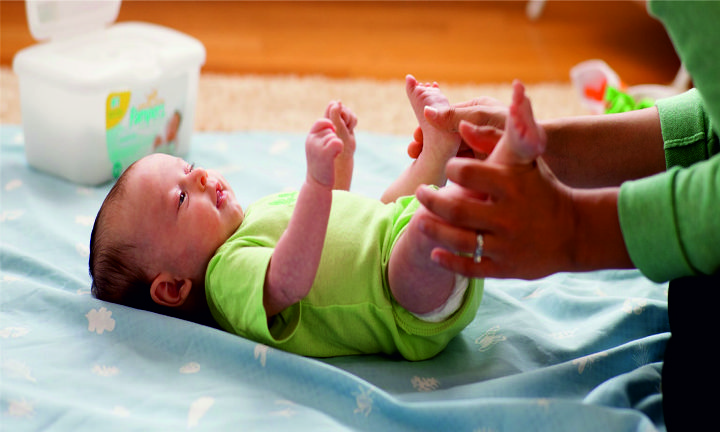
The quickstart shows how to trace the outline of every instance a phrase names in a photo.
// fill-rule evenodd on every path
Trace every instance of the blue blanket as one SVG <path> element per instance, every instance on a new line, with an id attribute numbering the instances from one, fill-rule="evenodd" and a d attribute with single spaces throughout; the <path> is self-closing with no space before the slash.
<path id="1" fill-rule="evenodd" d="M 381 356 L 341 357 L 321 360 L 298 357 L 211 328 L 95 300 L 90 294 L 87 266 L 89 236 L 96 213 L 110 186 L 82 187 L 41 173 L 26 165 L 21 127 L 4 125 L 0 132 L 1 161 L 0 260 L 0 332 L 1 356 L 0 420 L 3 430 L 228 430 L 493 431 L 665 431 L 661 408 L 660 379 L 663 353 L 668 339 L 667 285 L 651 283 L 636 271 L 609 271 L 579 274 L 559 274 L 538 281 L 488 280 L 477 318 L 437 358 L 417 363 Z M 220 170 L 232 184 L 243 206 L 266 194 L 299 187 L 305 175 L 304 135 L 289 132 L 196 133 L 187 159 L 201 166 Z M 376 198 L 407 163 L 405 137 L 359 133 L 353 191 Z"/>

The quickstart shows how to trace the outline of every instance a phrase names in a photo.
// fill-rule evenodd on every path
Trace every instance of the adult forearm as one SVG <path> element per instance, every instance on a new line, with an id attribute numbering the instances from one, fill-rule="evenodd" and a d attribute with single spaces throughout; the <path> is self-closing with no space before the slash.
<path id="1" fill-rule="evenodd" d="M 588 271 L 606 269 L 633 268 L 634 266 L 629 256 L 621 230 L 618 214 L 618 201 L 619 187 L 610 187 L 598 189 L 571 189 L 575 223 L 571 258 L 570 267 L 562 270 L 567 271 Z"/>
<path id="2" fill-rule="evenodd" d="M 645 177 L 665 170 L 665 157 L 659 116 L 656 107 L 617 114 L 571 117 L 548 120 L 541 123 L 548 136 L 547 149 L 543 157 L 556 176 L 564 183 L 574 187 L 593 187 L 618 186 L 624 181 Z"/>

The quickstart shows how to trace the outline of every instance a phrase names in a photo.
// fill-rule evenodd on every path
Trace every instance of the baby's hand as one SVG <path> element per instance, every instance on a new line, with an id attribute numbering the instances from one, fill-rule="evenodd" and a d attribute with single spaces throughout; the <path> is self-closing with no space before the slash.
<path id="1" fill-rule="evenodd" d="M 333 187 L 335 174 L 334 171 L 334 163 L 335 159 L 343 150 L 343 141 L 338 137 L 330 120 L 325 118 L 316 121 L 311 130 L 306 140 L 306 148 L 307 170 L 308 180 L 311 178 L 322 185 L 329 187 Z"/>

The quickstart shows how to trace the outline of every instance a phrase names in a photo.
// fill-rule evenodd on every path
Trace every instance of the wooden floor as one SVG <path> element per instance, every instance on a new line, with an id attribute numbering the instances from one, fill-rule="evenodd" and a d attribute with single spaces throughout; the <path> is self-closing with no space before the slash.
<path id="1" fill-rule="evenodd" d="M 172 27 L 198 38 L 206 46 L 207 58 L 203 71 L 229 73 L 324 75 L 331 77 L 393 79 L 412 73 L 422 80 L 458 83 L 495 83 L 519 78 L 528 83 L 569 81 L 568 70 L 576 64 L 591 58 L 602 58 L 629 84 L 670 83 L 680 64 L 661 25 L 647 14 L 643 7 L 633 1 L 548 1 L 539 20 L 527 19 L 524 1 L 428 2 L 353 2 L 131 1 L 122 2 L 119 21 L 140 20 Z M 17 50 L 35 43 L 27 28 L 23 1 L 0 1 L 0 64 L 10 65 Z"/>

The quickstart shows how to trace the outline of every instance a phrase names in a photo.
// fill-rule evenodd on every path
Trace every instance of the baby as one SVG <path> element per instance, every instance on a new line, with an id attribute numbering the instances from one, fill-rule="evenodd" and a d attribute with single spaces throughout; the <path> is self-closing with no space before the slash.
<path id="1" fill-rule="evenodd" d="M 424 120 L 423 107 L 449 104 L 436 84 L 420 84 L 410 75 L 406 79 L 406 91 L 423 133 L 425 146 L 421 155 L 390 187 L 383 196 L 384 203 L 344 191 L 352 174 L 355 116 L 338 102 L 329 104 L 325 117 L 315 122 L 306 140 L 307 177 L 298 192 L 266 196 L 243 211 L 230 187 L 220 174 L 195 167 L 177 158 L 161 154 L 148 155 L 128 168 L 107 196 L 99 212 L 92 233 L 89 264 L 93 283 L 92 292 L 97 298 L 218 326 L 228 331 L 283 350 L 314 357 L 375 353 L 398 354 L 410 360 L 427 359 L 442 351 L 449 341 L 474 319 L 482 294 L 482 281 L 457 276 L 430 261 L 430 252 L 437 246 L 419 231 L 414 214 L 427 211 L 411 196 L 400 196 L 422 184 L 445 185 L 444 164 L 459 151 L 460 136 L 435 129 Z M 534 125 L 531 112 L 525 125 Z"/>

